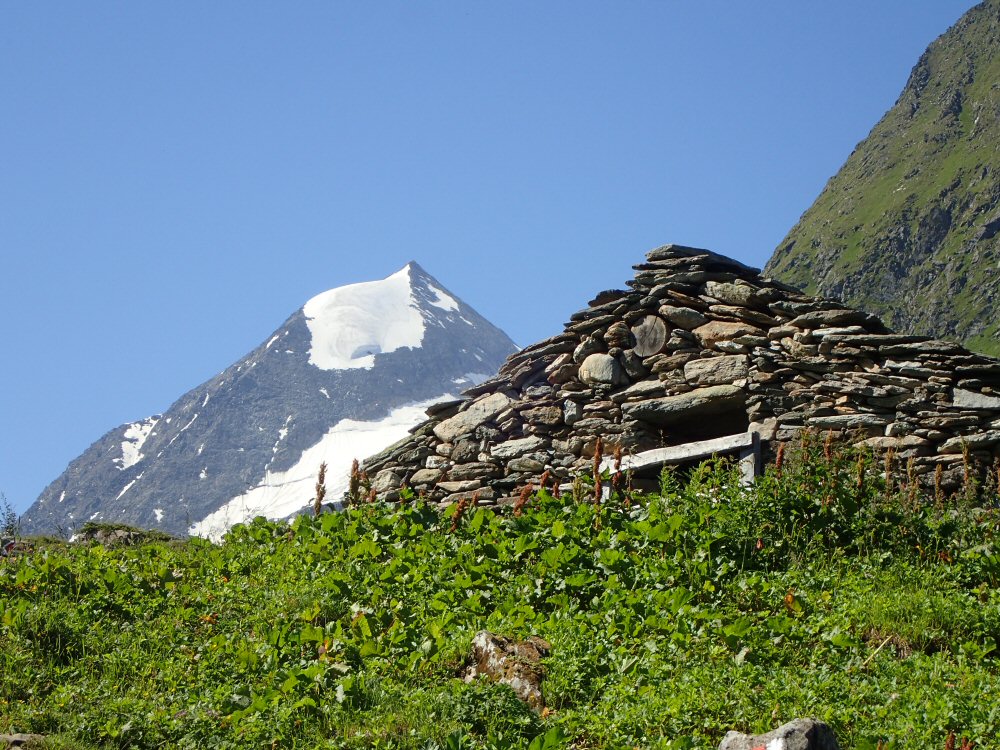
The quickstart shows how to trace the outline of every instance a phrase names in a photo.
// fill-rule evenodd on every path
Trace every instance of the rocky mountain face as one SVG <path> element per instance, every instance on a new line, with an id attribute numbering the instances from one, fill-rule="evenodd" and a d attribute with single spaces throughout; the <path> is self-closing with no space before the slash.
<path id="1" fill-rule="evenodd" d="M 21 520 L 24 532 L 33 534 L 72 529 L 89 520 L 123 523 L 181 534 L 191 532 L 215 537 L 235 523 L 257 516 L 286 517 L 311 503 L 320 461 L 329 463 L 328 499 L 343 493 L 351 461 L 376 452 L 403 435 L 423 417 L 424 407 L 489 377 L 516 348 L 510 339 L 412 262 L 385 280 L 343 286 L 318 295 L 289 317 L 264 343 L 225 371 L 181 397 L 165 413 L 116 428 L 99 439 L 47 487 Z"/>
<path id="2" fill-rule="evenodd" d="M 753 452 L 762 440 L 765 459 L 806 427 L 847 436 L 892 455 L 887 462 L 909 482 L 913 477 L 944 492 L 957 489 L 971 476 L 991 471 L 1000 454 L 1000 363 L 948 342 L 890 332 L 877 318 L 833 300 L 805 295 L 731 259 L 703 250 L 670 245 L 651 251 L 626 290 L 605 291 L 569 320 L 562 334 L 529 346 L 506 360 L 497 377 L 466 391 L 468 399 L 436 405 L 411 435 L 363 464 L 379 497 L 394 499 L 407 487 L 440 502 L 514 503 L 525 486 L 571 489 L 573 477 L 592 470 L 651 469 L 654 480 L 663 465 L 681 463 L 724 452 Z"/>
<path id="3" fill-rule="evenodd" d="M 853 153 L 777 249 L 764 271 L 807 292 L 831 296 L 883 317 L 894 329 L 962 341 L 975 351 L 1000 355 L 1000 124 L 1000 0 L 988 0 L 970 10 L 953 27 L 929 46 L 918 62 L 897 102 Z"/>

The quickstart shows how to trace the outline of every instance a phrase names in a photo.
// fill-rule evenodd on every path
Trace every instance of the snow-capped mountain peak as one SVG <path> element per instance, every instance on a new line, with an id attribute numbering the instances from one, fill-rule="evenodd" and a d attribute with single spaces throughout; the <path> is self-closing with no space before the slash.
<path id="1" fill-rule="evenodd" d="M 314 473 L 322 460 L 328 464 L 328 485 L 335 493 L 354 458 L 364 459 L 420 421 L 425 403 L 452 396 L 491 375 L 516 348 L 512 341 L 413 261 L 384 279 L 345 285 L 314 296 L 259 346 L 215 377 L 181 397 L 161 416 L 133 422 L 109 432 L 76 460 L 43 493 L 23 517 L 24 530 L 33 534 L 71 528 L 89 519 L 218 536 L 226 527 L 258 514 L 281 518 L 311 503 Z"/>

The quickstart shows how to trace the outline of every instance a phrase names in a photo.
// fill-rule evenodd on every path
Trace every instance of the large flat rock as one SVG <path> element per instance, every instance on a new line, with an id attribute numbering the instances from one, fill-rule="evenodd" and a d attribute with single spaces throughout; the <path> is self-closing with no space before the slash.
<path id="1" fill-rule="evenodd" d="M 622 406 L 623 413 L 626 417 L 660 426 L 664 426 L 687 420 L 693 417 L 717 414 L 736 409 L 743 409 L 745 396 L 742 390 L 732 385 L 718 385 L 698 389 L 682 394 L 632 403 L 627 403 Z"/>
<path id="2" fill-rule="evenodd" d="M 496 392 L 482 397 L 473 403 L 465 410 L 441 422 L 434 427 L 433 432 L 438 439 L 444 442 L 450 442 L 455 438 L 472 430 L 488 421 L 508 407 L 514 400 L 502 393 Z"/>

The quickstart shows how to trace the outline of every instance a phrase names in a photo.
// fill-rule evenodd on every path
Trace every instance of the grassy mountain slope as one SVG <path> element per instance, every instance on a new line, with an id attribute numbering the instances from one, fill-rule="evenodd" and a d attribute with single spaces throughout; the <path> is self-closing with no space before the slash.
<path id="1" fill-rule="evenodd" d="M 235 528 L 220 547 L 201 540 L 120 547 L 39 542 L 34 552 L 0 560 L 0 729 L 44 733 L 51 748 L 532 748 L 715 748 L 728 729 L 762 732 L 796 716 L 816 716 L 831 723 L 845 749 L 943 748 L 950 730 L 990 748 L 1000 733 L 1000 515 L 978 506 L 997 497 L 996 472 L 980 487 L 972 477 L 960 496 L 920 498 L 916 484 L 886 487 L 881 460 L 806 436 L 751 489 L 743 488 L 731 466 L 705 465 L 683 482 L 666 475 L 659 496 L 616 497 L 595 506 L 590 484 L 558 499 L 543 492 L 513 513 L 451 507 L 444 515 L 423 504 L 363 507 L 288 524 L 259 521 Z M 515 637 L 537 634 L 552 643 L 543 690 L 547 710 L 536 716 L 504 686 L 457 679 L 474 632 L 484 628 Z"/>
<path id="2" fill-rule="evenodd" d="M 959 340 L 978 352 L 1000 355 L 1000 112 L 1000 0 L 987 0 L 969 11 L 923 53 L 898 101 L 853 153 L 778 248 L 764 270 L 776 277 L 810 292 L 836 297 L 876 314 L 897 330 Z"/>

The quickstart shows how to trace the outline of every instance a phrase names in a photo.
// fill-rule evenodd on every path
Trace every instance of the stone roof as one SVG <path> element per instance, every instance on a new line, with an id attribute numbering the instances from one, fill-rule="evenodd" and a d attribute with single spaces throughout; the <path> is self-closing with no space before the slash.
<path id="1" fill-rule="evenodd" d="M 602 454 L 641 455 L 650 451 L 747 432 L 759 434 L 767 450 L 806 427 L 846 434 L 879 450 L 893 449 L 913 472 L 926 478 L 943 466 L 938 478 L 947 486 L 958 486 L 967 455 L 986 468 L 1000 455 L 1000 361 L 974 354 L 957 344 L 889 331 L 877 318 L 833 300 L 808 296 L 732 259 L 704 250 L 668 244 L 649 253 L 626 290 L 603 291 L 567 323 L 563 333 L 532 345 L 509 357 L 496 377 L 466 392 L 464 400 L 436 405 L 409 437 L 363 463 L 378 496 L 393 500 L 404 485 L 446 503 L 475 495 L 485 505 L 515 495 L 524 485 L 538 485 L 544 471 L 562 483 L 592 469 L 599 438 Z"/>

